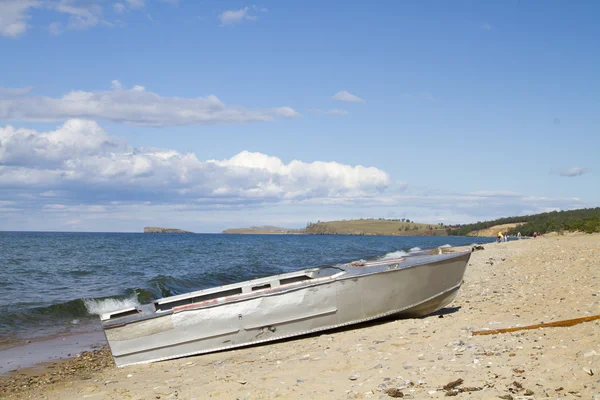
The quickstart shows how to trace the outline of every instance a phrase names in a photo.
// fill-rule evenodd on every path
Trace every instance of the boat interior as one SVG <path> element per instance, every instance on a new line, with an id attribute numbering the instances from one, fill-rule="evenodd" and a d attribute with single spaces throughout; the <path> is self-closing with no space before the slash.
<path id="1" fill-rule="evenodd" d="M 347 272 L 342 268 L 331 266 L 316 268 L 289 273 L 271 276 L 203 290 L 164 298 L 157 300 L 153 303 L 156 312 L 164 311 L 187 305 L 200 303 L 216 299 L 247 294 L 257 294 L 274 289 L 287 287 L 295 284 L 318 280 L 324 278 L 337 277 L 342 275 Z"/>

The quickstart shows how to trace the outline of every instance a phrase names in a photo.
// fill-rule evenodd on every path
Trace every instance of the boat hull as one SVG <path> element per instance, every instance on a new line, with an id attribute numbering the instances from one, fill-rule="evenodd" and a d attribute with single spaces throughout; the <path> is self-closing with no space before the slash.
<path id="1" fill-rule="evenodd" d="M 124 324 L 105 324 L 105 333 L 117 366 L 145 363 L 229 349 L 283 339 L 346 326 L 385 317 L 416 317 L 429 314 L 449 304 L 456 296 L 461 285 L 470 253 L 464 253 L 437 261 L 403 267 L 399 263 L 380 266 L 371 272 L 365 267 L 360 274 L 349 274 L 333 279 L 306 284 L 248 299 L 218 303 L 213 306 L 180 306 L 171 313 Z"/>

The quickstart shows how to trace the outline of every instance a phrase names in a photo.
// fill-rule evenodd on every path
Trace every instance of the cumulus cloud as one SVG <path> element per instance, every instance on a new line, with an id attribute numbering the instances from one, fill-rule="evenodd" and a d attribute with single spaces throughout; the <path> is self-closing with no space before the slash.
<path id="1" fill-rule="evenodd" d="M 126 141 L 108 135 L 96 122 L 84 120 L 70 120 L 53 131 L 43 132 L 9 126 L 0 127 L 0 187 L 47 193 L 46 197 L 56 193 L 69 193 L 74 197 L 82 199 L 94 192 L 112 200 L 144 199 L 167 202 L 207 200 L 214 203 L 237 201 L 261 201 L 272 202 L 313 198 L 349 198 L 377 195 L 391 183 L 388 174 L 374 167 L 353 166 L 332 162 L 304 162 L 296 160 L 286 164 L 278 158 L 260 153 L 243 151 L 229 159 L 200 161 L 193 153 L 180 153 L 175 150 L 131 147 Z"/>
<path id="2" fill-rule="evenodd" d="M 347 91 L 344 90 L 339 92 L 332 96 L 333 99 L 338 101 L 363 103 L 366 101 L 365 100 L 353 94 L 352 94 Z"/>
<path id="3" fill-rule="evenodd" d="M 558 173 L 559 175 L 565 177 L 573 177 L 580 176 L 587 172 L 587 168 L 576 167 L 572 167 L 574 168 L 570 168 L 559 170 Z"/>
<path id="4" fill-rule="evenodd" d="M 480 24 L 480 28 L 483 30 L 489 31 L 493 29 L 492 25 L 488 24 L 490 23 L 485 23 L 481 25 Z"/>
<path id="5" fill-rule="evenodd" d="M 250 14 L 250 7 L 245 7 L 238 10 L 227 10 L 223 12 L 219 15 L 219 19 L 221 23 L 220 25 L 221 27 L 230 26 L 237 24 L 245 20 L 255 20 L 259 17 Z"/>
<path id="6" fill-rule="evenodd" d="M 227 105 L 214 95 L 193 98 L 165 97 L 146 90 L 143 86 L 137 85 L 125 90 L 120 82 L 115 80 L 111 83 L 112 90 L 91 92 L 81 91 L 72 91 L 59 98 L 42 96 L 0 97 L 0 120 L 49 121 L 58 121 L 73 118 L 96 119 L 137 125 L 154 126 L 194 125 L 224 123 L 242 123 L 273 120 L 275 116 L 289 117 L 297 117 L 301 115 L 290 107 L 277 107 L 270 109 L 249 110 L 240 106 Z"/>

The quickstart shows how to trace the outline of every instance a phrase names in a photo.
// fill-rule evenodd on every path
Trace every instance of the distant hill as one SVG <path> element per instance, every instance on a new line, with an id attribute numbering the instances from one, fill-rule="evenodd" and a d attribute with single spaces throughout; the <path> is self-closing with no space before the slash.
<path id="1" fill-rule="evenodd" d="M 222 233 L 227 234 L 300 234 L 304 233 L 304 229 L 296 229 L 273 226 L 265 225 L 267 226 L 253 226 L 249 228 L 233 228 L 224 230 Z"/>
<path id="2" fill-rule="evenodd" d="M 398 236 L 443 236 L 447 235 L 446 229 L 441 225 L 418 223 L 399 220 L 377 219 L 360 219 L 356 220 L 349 220 L 309 223 L 303 231 L 307 234 L 322 234 L 345 235 L 375 235 Z"/>
<path id="3" fill-rule="evenodd" d="M 184 233 L 191 234 L 194 232 L 187 231 L 180 229 L 169 228 L 155 227 L 144 227 L 144 233 Z"/>
<path id="4" fill-rule="evenodd" d="M 565 231 L 580 231 L 589 233 L 600 232 L 600 207 L 594 208 L 563 211 L 558 211 L 522 216 L 501 218 L 499 219 L 455 226 L 448 228 L 448 235 L 459 236 L 495 236 L 500 231 L 513 235 L 519 232 L 525 236 L 532 236 L 534 232 L 545 233 L 554 231 L 558 232 Z"/>
<path id="5" fill-rule="evenodd" d="M 444 225 L 425 224 L 399 220 L 375 219 L 359 219 L 357 220 L 348 220 L 310 223 L 303 229 L 294 229 L 271 226 L 255 226 L 248 228 L 242 228 L 228 229 L 222 232 L 228 234 L 299 234 L 322 235 L 370 235 L 403 236 L 443 236 L 448 235 Z"/>
<path id="6" fill-rule="evenodd" d="M 507 230 L 513 229 L 517 227 L 522 225 L 524 223 L 508 223 L 510 224 L 495 225 L 489 228 L 473 231 L 467 234 L 467 236 L 484 237 L 496 237 L 499 232 L 503 232 L 503 234 L 507 232 Z"/>
<path id="7" fill-rule="evenodd" d="M 554 231 L 558 232 L 567 231 L 579 231 L 589 233 L 600 232 L 600 207 L 592 208 L 563 211 L 556 211 L 528 216 L 527 223 L 518 227 L 518 229 L 523 235 L 530 236 L 535 232 L 544 234 L 545 233 Z M 515 234 L 517 227 L 508 231 L 509 234 Z"/>

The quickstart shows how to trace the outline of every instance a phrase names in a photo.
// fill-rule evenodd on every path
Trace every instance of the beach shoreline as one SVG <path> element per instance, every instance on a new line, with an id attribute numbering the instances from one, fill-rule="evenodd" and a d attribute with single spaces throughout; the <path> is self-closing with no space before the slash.
<path id="1" fill-rule="evenodd" d="M 456 300 L 440 312 L 423 318 L 385 321 L 274 343 L 144 365 L 115 368 L 107 348 L 81 354 L 78 358 L 64 361 L 54 368 L 62 371 L 50 379 L 40 375 L 31 383 L 24 377 L 29 371 L 19 370 L 7 377 L 0 377 L 0 397 L 17 399 L 34 397 L 52 399 L 107 398 L 241 398 L 392 398 L 388 395 L 401 392 L 405 398 L 439 398 L 447 394 L 480 399 L 507 396 L 529 398 L 563 398 L 567 396 L 590 398 L 600 392 L 600 321 L 593 321 L 566 328 L 545 328 L 494 335 L 472 336 L 473 331 L 512 327 L 600 314 L 600 235 L 571 234 L 534 239 L 484 245 L 484 250 L 473 252 L 461 291 Z M 444 389 L 445 384 L 464 380 L 454 388 Z M 12 386 L 5 382 L 16 379 Z"/>

